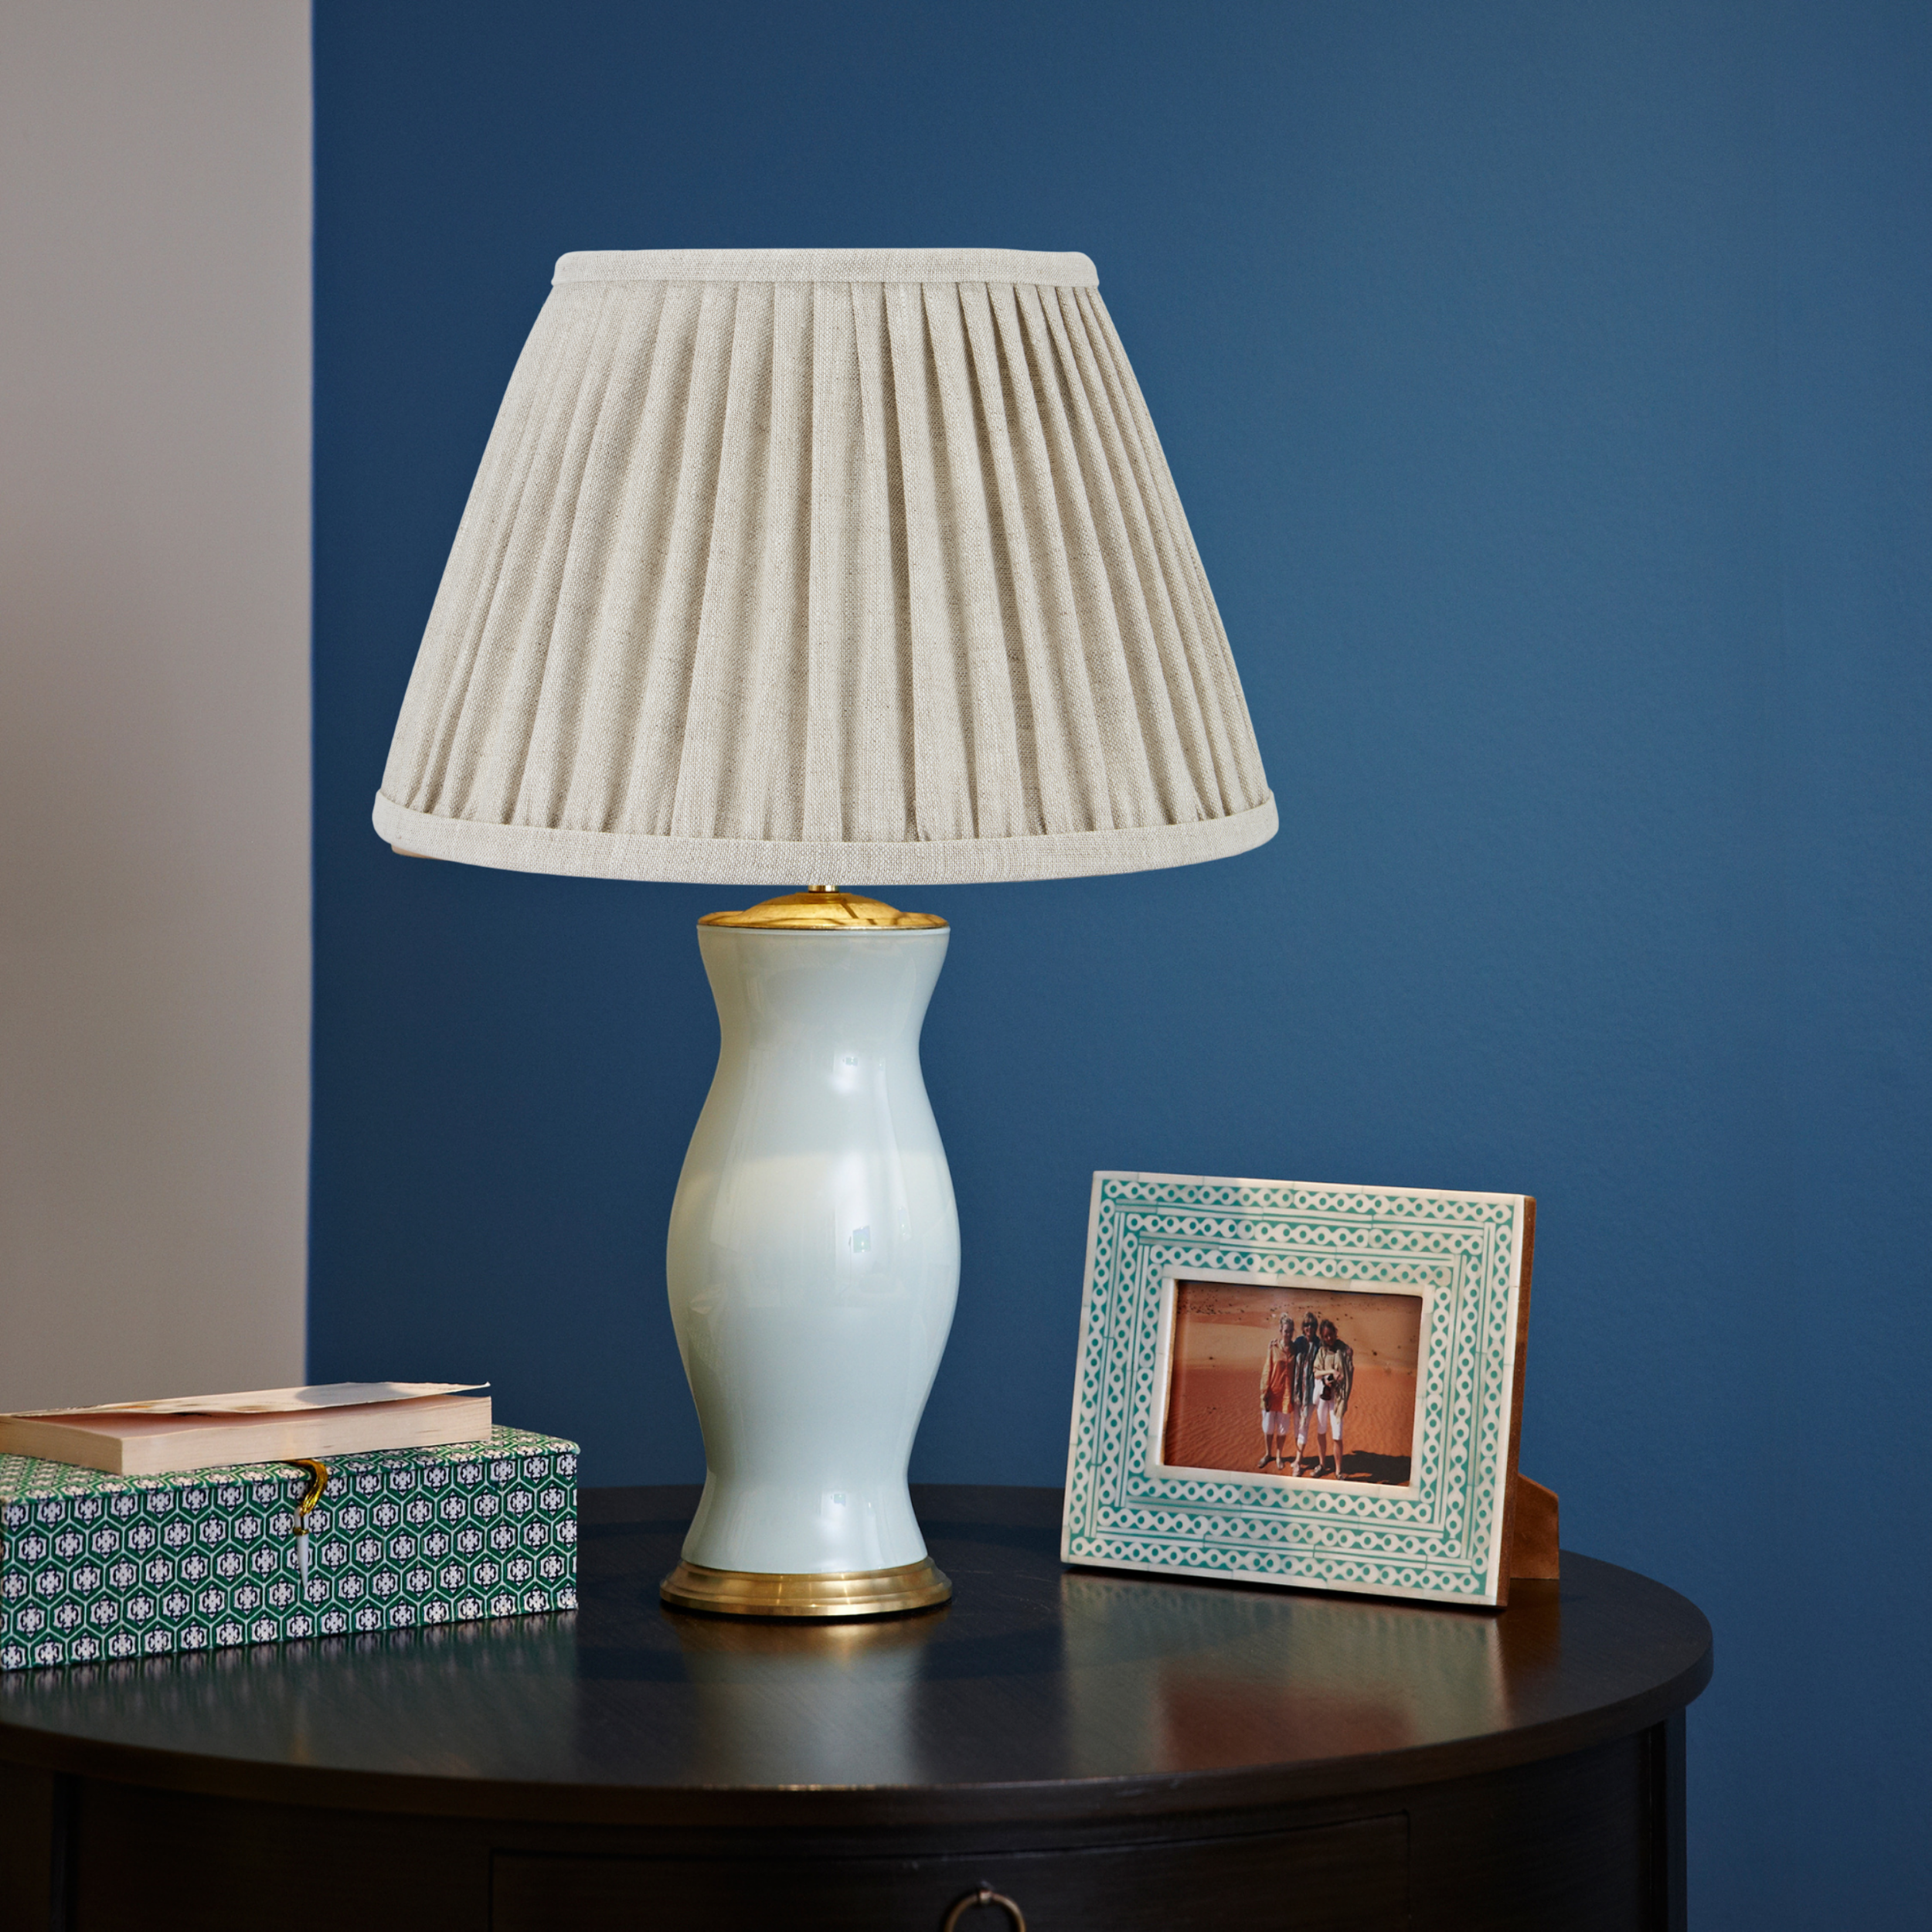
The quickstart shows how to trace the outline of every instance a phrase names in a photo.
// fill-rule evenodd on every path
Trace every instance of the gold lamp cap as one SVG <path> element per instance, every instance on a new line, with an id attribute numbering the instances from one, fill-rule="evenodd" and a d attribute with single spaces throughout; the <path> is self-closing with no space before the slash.
<path id="1" fill-rule="evenodd" d="M 702 917 L 698 923 L 702 926 L 770 930 L 900 930 L 944 929 L 948 922 L 935 914 L 902 911 L 876 900 L 832 889 L 818 888 L 774 898 L 746 910 L 720 911 Z"/>

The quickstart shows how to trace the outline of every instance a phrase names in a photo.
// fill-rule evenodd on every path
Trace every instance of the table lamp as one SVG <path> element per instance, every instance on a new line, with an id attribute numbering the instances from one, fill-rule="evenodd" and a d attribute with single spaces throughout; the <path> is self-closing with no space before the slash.
<path id="1" fill-rule="evenodd" d="M 1147 409 L 1084 255 L 999 250 L 596 251 L 563 256 L 490 436 L 406 689 L 373 821 L 400 852 L 517 869 L 607 878 L 807 888 L 699 921 L 699 945 L 719 1011 L 721 1055 L 673 1202 L 667 1260 L 672 1318 L 706 1442 L 706 1488 L 665 1600 L 683 1609 L 846 1618 L 919 1608 L 951 1593 L 927 1556 L 906 1487 L 908 1455 L 952 1318 L 960 1249 L 951 1178 L 919 1067 L 918 1036 L 950 935 L 944 920 L 838 889 L 1048 879 L 1166 867 L 1240 853 L 1273 835 L 1277 818 L 1223 629 Z"/>

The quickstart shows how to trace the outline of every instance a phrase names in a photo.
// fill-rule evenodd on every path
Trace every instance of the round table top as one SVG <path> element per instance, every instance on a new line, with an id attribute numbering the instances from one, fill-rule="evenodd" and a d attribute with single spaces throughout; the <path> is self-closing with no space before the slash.
<path id="1" fill-rule="evenodd" d="M 1562 1583 L 1517 1582 L 1502 1614 L 1063 1567 L 1058 1559 L 1058 1490 L 928 1486 L 913 1492 L 930 1549 L 957 1593 L 942 1610 L 871 1622 L 799 1625 L 671 1613 L 656 1600 L 697 1500 L 695 1487 L 583 1492 L 579 1612 L 8 1675 L 0 1678 L 0 1759 L 152 1785 L 291 1803 L 578 1823 L 829 1825 L 1162 1815 L 1327 1798 L 1476 1773 L 1578 1749 L 1654 1724 L 1697 1696 L 1710 1675 L 1710 1628 L 1685 1598 L 1632 1572 L 1566 1552 Z"/>

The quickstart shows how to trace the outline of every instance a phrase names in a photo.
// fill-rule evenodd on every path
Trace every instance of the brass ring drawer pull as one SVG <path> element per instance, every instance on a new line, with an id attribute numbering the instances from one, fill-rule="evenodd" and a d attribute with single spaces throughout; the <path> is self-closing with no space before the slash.
<path id="1" fill-rule="evenodd" d="M 951 1907 L 944 1921 L 940 1932 L 955 1932 L 963 1913 L 971 1909 L 980 1906 L 997 1906 L 1006 1913 L 1015 1932 L 1026 1932 L 1026 1923 L 1022 1911 L 1012 1899 L 983 1884 L 975 1891 L 961 1897 Z"/>

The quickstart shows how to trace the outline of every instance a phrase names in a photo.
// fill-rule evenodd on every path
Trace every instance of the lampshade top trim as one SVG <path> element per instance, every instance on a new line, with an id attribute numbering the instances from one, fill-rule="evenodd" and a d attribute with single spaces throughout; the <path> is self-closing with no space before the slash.
<path id="1" fill-rule="evenodd" d="M 971 283 L 1066 287 L 1097 288 L 1098 272 L 1090 259 L 1081 253 L 958 248 L 699 250 L 573 251 L 558 259 L 553 284 L 652 281 L 788 284 L 851 282 L 893 284 Z"/>

